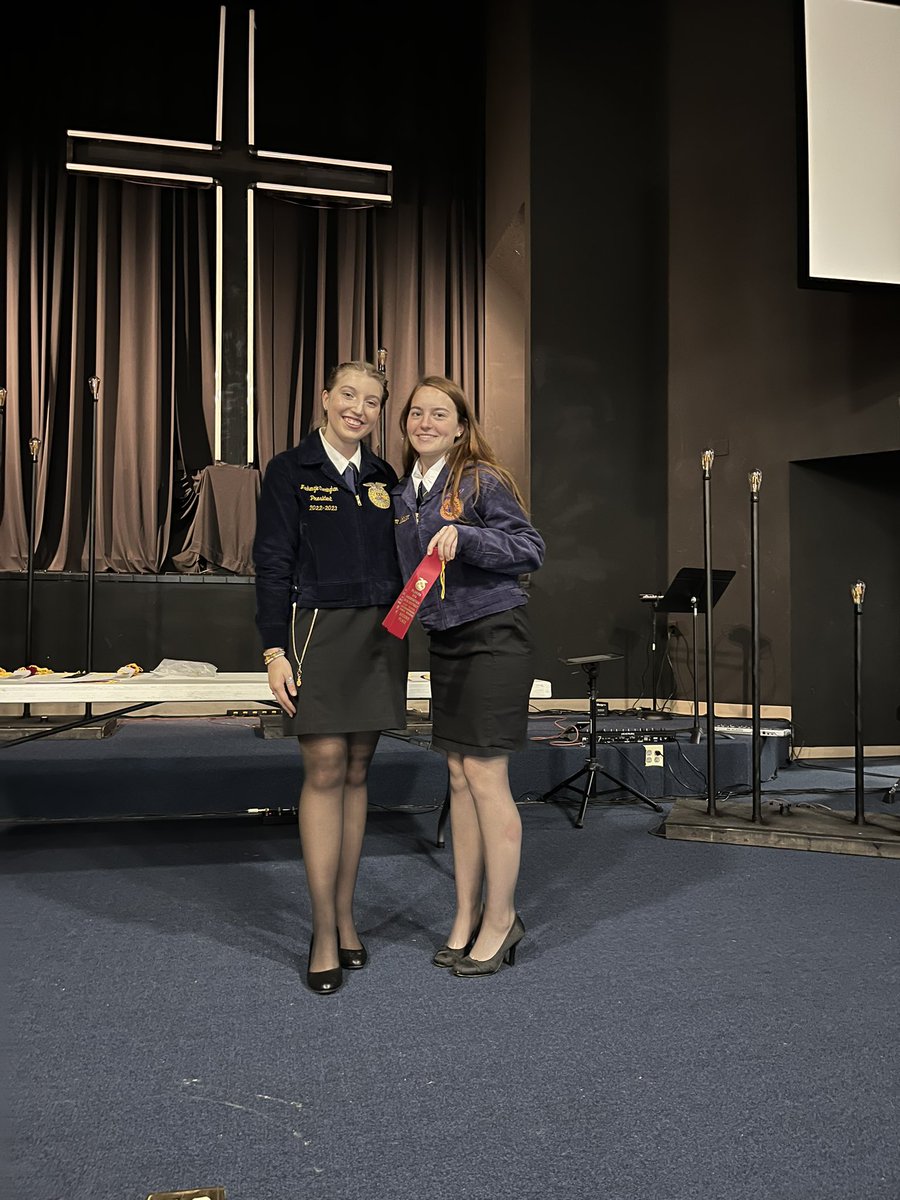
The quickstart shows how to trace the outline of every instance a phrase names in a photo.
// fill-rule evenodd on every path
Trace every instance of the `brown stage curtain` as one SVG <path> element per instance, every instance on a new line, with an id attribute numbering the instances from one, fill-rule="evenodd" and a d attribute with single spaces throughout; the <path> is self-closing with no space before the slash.
<path id="1" fill-rule="evenodd" d="M 378 348 L 386 348 L 389 397 L 385 420 L 385 446 L 376 438 L 374 448 L 399 468 L 401 439 L 397 420 L 411 388 L 422 374 L 445 374 L 457 380 L 476 404 L 483 372 L 481 347 L 483 270 L 480 235 L 480 214 L 473 202 L 455 194 L 421 196 L 413 189 L 389 209 L 319 210 L 266 197 L 257 204 L 257 331 L 256 368 L 257 460 L 262 470 L 273 455 L 295 444 L 322 419 L 321 394 L 328 371 L 336 362 L 359 359 L 375 361 Z"/>
<path id="2" fill-rule="evenodd" d="M 200 193 L 68 177 L 65 171 L 20 161 L 9 164 L 7 197 L 7 400 L 3 452 L 3 520 L 0 529 L 0 570 L 27 567 L 32 467 L 28 439 L 38 438 L 35 508 L 35 567 L 52 571 L 87 570 L 92 418 L 97 420 L 95 570 L 122 573 L 156 573 L 166 563 L 180 518 L 183 525 L 195 498 L 185 472 L 198 471 L 210 460 L 214 364 L 206 201 Z M 88 380 L 95 375 L 100 379 L 99 402 L 93 403 Z"/>
<path id="3" fill-rule="evenodd" d="M 28 438 L 39 437 L 35 533 L 37 570 L 87 570 L 92 405 L 98 415 L 95 570 L 130 574 L 221 569 L 248 575 L 257 480 L 221 481 L 222 465 L 212 464 L 214 372 L 210 193 L 77 178 L 23 160 L 8 164 L 7 223 L 7 404 L 4 436 L 0 570 L 24 570 L 27 565 L 31 469 Z M 409 180 L 389 210 L 316 210 L 257 194 L 256 459 L 249 471 L 261 473 L 272 455 L 296 443 L 321 417 L 320 395 L 328 369 L 340 360 L 375 357 L 378 347 L 386 348 L 390 396 L 383 453 L 399 467 L 397 415 L 420 374 L 445 373 L 460 382 L 477 404 L 483 371 L 481 216 L 471 183 L 464 195 L 452 173 L 436 190 Z M 87 381 L 100 377 L 100 402 L 94 407 Z"/>

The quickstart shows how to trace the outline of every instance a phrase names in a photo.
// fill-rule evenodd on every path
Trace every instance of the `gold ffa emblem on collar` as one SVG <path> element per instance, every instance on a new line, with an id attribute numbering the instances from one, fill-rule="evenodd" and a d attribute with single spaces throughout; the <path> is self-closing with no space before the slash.
<path id="1" fill-rule="evenodd" d="M 458 496 L 446 496 L 440 507 L 440 516 L 445 520 L 455 521 L 461 517 L 463 512 L 463 505 Z"/>
<path id="2" fill-rule="evenodd" d="M 381 509 L 386 509 L 390 507 L 391 502 L 384 483 L 376 482 L 377 483 L 366 484 L 369 500 L 377 507 Z"/>

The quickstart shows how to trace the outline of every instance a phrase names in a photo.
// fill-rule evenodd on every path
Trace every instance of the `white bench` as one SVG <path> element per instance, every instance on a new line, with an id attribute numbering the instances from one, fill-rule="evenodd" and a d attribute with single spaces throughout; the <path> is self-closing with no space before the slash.
<path id="1" fill-rule="evenodd" d="M 85 675 L 63 674 L 8 678 L 0 678 L 0 705 L 79 704 L 122 706 L 136 704 L 147 705 L 164 703 L 220 702 L 227 704 L 274 703 L 265 672 L 222 672 L 206 677 L 161 677 L 149 672 L 130 677 L 95 672 Z M 431 696 L 429 672 L 410 672 L 408 676 L 407 700 L 428 700 Z M 550 682 L 543 680 L 534 680 L 531 698 L 549 698 L 551 694 Z"/>

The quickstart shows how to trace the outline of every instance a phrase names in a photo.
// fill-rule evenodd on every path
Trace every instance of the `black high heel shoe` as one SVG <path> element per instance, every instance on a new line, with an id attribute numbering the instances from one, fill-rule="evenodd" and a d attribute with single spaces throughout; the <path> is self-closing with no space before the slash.
<path id="1" fill-rule="evenodd" d="M 520 917 L 516 913 L 512 926 L 496 954 L 488 960 L 476 960 L 467 955 L 459 960 L 453 967 L 453 974 L 460 977 L 469 977 L 489 975 L 497 972 L 504 961 L 511 966 L 515 964 L 517 946 L 524 935 L 525 929 Z"/>
<path id="2" fill-rule="evenodd" d="M 342 966 L 316 972 L 311 971 L 309 967 L 313 951 L 314 940 L 312 936 L 310 940 L 306 977 L 306 983 L 310 990 L 317 994 L 330 994 L 335 992 L 342 986 L 343 980 Z"/>
<path id="3" fill-rule="evenodd" d="M 478 922 L 465 946 L 457 949 L 446 944 L 439 948 L 432 959 L 433 965 L 443 968 L 453 967 L 464 957 L 468 954 L 480 931 L 482 919 L 480 916 Z"/>
<path id="4" fill-rule="evenodd" d="M 340 932 L 338 929 L 338 954 L 340 967 L 344 969 L 353 970 L 361 969 L 366 966 L 368 959 L 368 953 L 364 945 L 354 949 L 348 949 L 340 946 Z"/>

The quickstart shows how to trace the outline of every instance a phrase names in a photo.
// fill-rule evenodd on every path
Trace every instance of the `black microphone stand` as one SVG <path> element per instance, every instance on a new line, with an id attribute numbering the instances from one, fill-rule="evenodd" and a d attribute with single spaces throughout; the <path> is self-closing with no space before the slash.
<path id="1" fill-rule="evenodd" d="M 760 667 L 758 531 L 759 495 L 763 473 L 757 469 L 749 473 L 750 495 L 750 515 L 751 613 L 751 695 L 752 717 L 752 822 L 761 822 L 761 731 L 760 708 Z"/>
<path id="2" fill-rule="evenodd" d="M 5 429 L 7 391 L 6 387 L 0 387 L 0 519 L 1 521 L 5 510 L 5 446 L 6 442 Z"/>
<path id="3" fill-rule="evenodd" d="M 25 665 L 30 666 L 32 662 L 34 570 L 36 531 L 36 506 L 38 485 L 37 474 L 37 467 L 40 444 L 39 438 L 33 437 L 29 441 L 29 449 L 32 459 L 28 538 L 27 583 L 25 641 Z M 31 705 L 26 703 L 23 707 L 23 719 L 31 716 Z"/>
<path id="4" fill-rule="evenodd" d="M 861 825 L 865 823 L 864 808 L 864 750 L 862 716 L 862 620 L 863 602 L 866 586 L 864 582 L 858 580 L 851 587 L 851 596 L 854 607 L 854 709 L 855 731 L 855 805 L 854 824 Z"/>
<path id="5" fill-rule="evenodd" d="M 668 631 L 666 635 L 666 650 L 662 659 L 657 664 L 658 652 L 658 624 L 659 602 L 664 596 L 660 594 L 641 593 L 639 599 L 644 602 L 648 602 L 650 607 L 649 648 L 649 667 L 651 678 L 652 695 L 651 708 L 640 710 L 637 715 L 646 720 L 672 720 L 672 714 L 664 711 L 658 703 L 658 692 L 664 664 L 668 651 Z"/>
<path id="6" fill-rule="evenodd" d="M 690 744 L 699 745 L 701 738 L 701 729 L 699 717 L 699 667 L 697 621 L 698 613 L 698 596 L 693 594 L 690 598 L 692 629 L 692 669 L 693 685 L 692 708 L 692 726 L 689 740 Z"/>
<path id="7" fill-rule="evenodd" d="M 379 416 L 379 442 L 378 453 L 383 458 L 387 458 L 386 447 L 386 412 L 388 396 L 388 388 L 386 376 L 386 367 L 387 349 L 381 348 L 377 351 L 376 366 L 384 381 L 384 389 L 383 393 L 384 399 Z"/>
<path id="8" fill-rule="evenodd" d="M 90 489 L 88 515 L 88 594 L 84 674 L 90 674 L 93 670 L 94 624 L 95 579 L 96 504 L 97 445 L 98 435 L 97 407 L 99 399 L 100 378 L 93 375 L 88 381 L 92 397 L 91 414 L 91 436 Z M 92 705 L 89 701 L 85 707 L 85 717 L 92 717 Z"/>
<path id="9" fill-rule="evenodd" d="M 711 558 L 711 523 L 710 502 L 711 470 L 714 458 L 714 451 L 706 448 L 701 455 L 703 475 L 704 566 L 706 593 L 706 610 L 705 615 L 706 637 L 707 769 L 707 815 L 717 816 L 715 798 L 715 726 L 713 664 L 714 653 L 713 630 L 713 592 Z"/>

